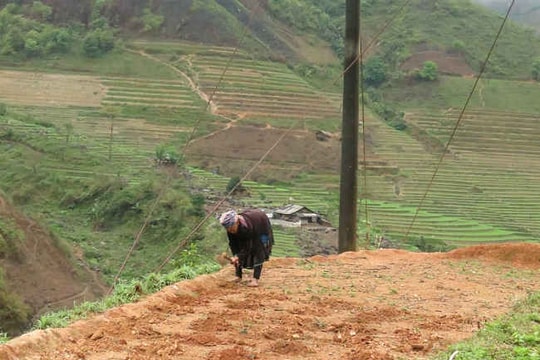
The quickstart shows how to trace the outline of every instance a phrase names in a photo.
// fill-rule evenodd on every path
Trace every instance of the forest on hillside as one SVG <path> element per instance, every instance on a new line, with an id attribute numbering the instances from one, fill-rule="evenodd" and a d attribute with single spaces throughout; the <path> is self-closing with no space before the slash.
<path id="1" fill-rule="evenodd" d="M 154 0 L 127 1 L 123 0 L 74 1 L 70 0 L 19 1 L 2 0 L 0 18 L 0 56 L 13 56 L 20 59 L 70 52 L 79 52 L 89 57 L 102 56 L 129 39 L 138 38 L 174 39 L 226 46 L 240 45 L 263 57 L 268 57 L 287 62 L 310 62 L 300 55 L 292 39 L 308 35 L 328 44 L 340 58 L 343 50 L 344 1 L 314 0 L 268 0 L 259 4 L 248 0 L 193 0 L 177 2 Z M 462 56 L 474 70 L 479 71 L 502 20 L 497 14 L 467 0 L 445 1 L 436 2 L 417 0 L 402 4 L 392 0 L 378 1 L 362 1 L 362 34 L 364 50 L 371 56 L 376 56 L 392 71 L 417 52 L 427 50 Z M 540 42 L 533 30 L 509 21 L 486 70 L 486 76 L 505 78 L 529 78 L 534 61 L 540 56 Z M 389 14 L 399 15 L 389 28 L 384 27 Z M 515 14 L 525 8 L 522 4 L 514 9 Z"/>

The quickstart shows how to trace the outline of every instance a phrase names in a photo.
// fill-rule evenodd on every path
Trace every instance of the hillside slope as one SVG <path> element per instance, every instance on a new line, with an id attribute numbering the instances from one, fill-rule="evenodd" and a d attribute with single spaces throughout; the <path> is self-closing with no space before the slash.
<path id="1" fill-rule="evenodd" d="M 30 307 L 29 315 L 39 316 L 46 312 L 57 310 L 81 302 L 95 300 L 103 295 L 106 289 L 96 274 L 84 266 L 84 262 L 80 261 L 77 265 L 73 264 L 68 255 L 59 246 L 59 242 L 51 237 L 47 230 L 34 221 L 14 209 L 0 196 L 0 216 L 2 223 L 13 222 L 22 235 L 17 239 L 9 239 L 12 244 L 13 250 L 0 256 L 0 265 L 4 273 L 7 290 L 24 300 L 24 303 Z M 3 331 L 10 331 L 15 334 L 23 324 L 11 324 L 8 317 L 2 325 Z M 0 237 L 5 237 L 6 229 L 0 226 Z"/>
<path id="2" fill-rule="evenodd" d="M 230 282 L 233 275 L 232 268 L 173 285 L 139 302 L 115 308 L 87 320 L 79 321 L 66 328 L 32 332 L 0 346 L 0 359 L 121 359 L 176 358 L 217 359 L 372 359 L 386 360 L 407 358 L 426 359 L 455 342 L 469 337 L 485 323 L 508 311 L 516 301 L 539 289 L 536 275 L 540 265 L 540 245 L 494 245 L 462 249 L 443 254 L 410 253 L 396 250 L 364 251 L 326 257 L 318 256 L 307 259 L 273 259 L 265 267 L 260 288 L 250 288 Z"/>
<path id="3" fill-rule="evenodd" d="M 537 1 L 533 0 L 522 0 L 516 2 L 513 10 L 509 16 L 517 22 L 520 22 L 526 24 L 534 28 L 538 31 L 540 31 L 540 7 Z M 509 2 L 505 0 L 474 0 L 474 2 L 482 4 L 502 14 L 507 13 Z"/>

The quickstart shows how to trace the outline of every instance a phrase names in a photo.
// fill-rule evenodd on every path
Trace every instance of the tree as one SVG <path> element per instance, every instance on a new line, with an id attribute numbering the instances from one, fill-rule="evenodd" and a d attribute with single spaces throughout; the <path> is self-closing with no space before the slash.
<path id="1" fill-rule="evenodd" d="M 539 81 L 540 79 L 540 58 L 537 58 L 533 61 L 531 73 L 534 80 Z"/>
<path id="2" fill-rule="evenodd" d="M 230 179 L 226 187 L 227 194 L 228 193 L 232 191 L 232 190 L 236 188 L 237 189 L 241 186 L 240 181 L 241 180 L 240 177 L 236 176 L 231 178 Z"/>
<path id="3" fill-rule="evenodd" d="M 454 41 L 453 41 L 451 49 L 455 52 L 461 54 L 462 54 L 466 51 L 465 50 L 466 47 L 464 42 L 460 40 L 456 40 Z"/>
<path id="4" fill-rule="evenodd" d="M 149 8 L 145 8 L 143 12 L 142 20 L 143 24 L 143 31 L 146 32 L 155 32 L 159 30 L 162 26 L 164 21 L 164 17 L 160 15 L 153 14 L 151 10 Z"/>
<path id="5" fill-rule="evenodd" d="M 98 57 L 103 55 L 108 52 L 114 48 L 114 36 L 111 30 L 98 29 L 89 32 L 83 40 L 83 51 L 86 56 L 91 57 Z"/>
<path id="6" fill-rule="evenodd" d="M 376 56 L 371 58 L 365 63 L 363 73 L 365 85 L 376 87 L 380 86 L 383 82 L 387 80 L 388 76 L 388 68 L 381 57 Z"/>
<path id="7" fill-rule="evenodd" d="M 435 62 L 431 61 L 425 61 L 422 68 L 417 74 L 417 78 L 424 81 L 435 81 L 438 77 L 438 66 Z"/>
<path id="8" fill-rule="evenodd" d="M 40 56 L 43 51 L 43 47 L 40 40 L 40 34 L 35 30 L 31 30 L 25 35 L 24 45 L 24 49 L 25 55 L 29 57 L 33 57 Z"/>
<path id="9" fill-rule="evenodd" d="M 41 21 L 45 21 L 50 20 L 52 13 L 53 12 L 51 7 L 44 4 L 40 1 L 34 1 L 30 9 L 30 15 L 35 19 Z"/>
<path id="10" fill-rule="evenodd" d="M 82 46 L 84 54 L 89 57 L 98 57 L 102 54 L 100 50 L 99 42 L 99 38 L 97 34 L 94 32 L 90 32 L 84 37 Z"/>

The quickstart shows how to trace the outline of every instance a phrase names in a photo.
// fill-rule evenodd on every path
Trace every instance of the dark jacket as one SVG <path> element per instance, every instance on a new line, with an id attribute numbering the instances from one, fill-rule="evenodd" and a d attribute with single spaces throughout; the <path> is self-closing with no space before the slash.
<path id="1" fill-rule="evenodd" d="M 271 224 L 269 219 L 265 213 L 260 210 L 254 209 L 252 210 L 247 210 L 239 214 L 245 220 L 240 222 L 237 233 L 233 234 L 227 233 L 229 241 L 229 246 L 233 255 L 238 256 L 241 267 L 252 268 L 261 264 L 265 261 L 269 259 L 274 241 Z"/>

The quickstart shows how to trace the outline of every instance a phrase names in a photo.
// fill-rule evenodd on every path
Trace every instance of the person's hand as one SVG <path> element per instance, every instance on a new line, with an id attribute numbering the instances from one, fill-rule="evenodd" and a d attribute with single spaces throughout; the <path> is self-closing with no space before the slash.
<path id="1" fill-rule="evenodd" d="M 230 258 L 230 263 L 234 265 L 234 266 L 238 266 L 239 262 L 239 260 L 237 256 L 234 256 Z"/>

